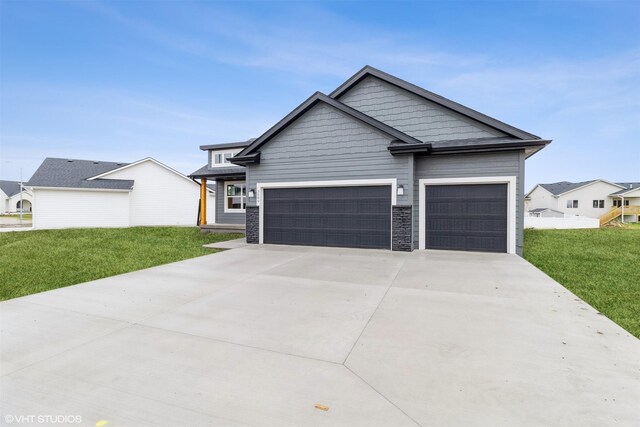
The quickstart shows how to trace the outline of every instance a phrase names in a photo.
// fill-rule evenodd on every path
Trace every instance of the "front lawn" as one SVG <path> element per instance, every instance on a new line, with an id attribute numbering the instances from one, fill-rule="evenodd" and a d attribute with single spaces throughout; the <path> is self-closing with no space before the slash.
<path id="1" fill-rule="evenodd" d="M 19 232 L 0 233 L 0 301 L 150 267 L 213 253 L 217 250 L 202 248 L 204 244 L 243 237 L 238 234 L 204 234 L 194 227 L 134 227 L 136 228 L 43 230 Z"/>
<path id="2" fill-rule="evenodd" d="M 635 226 L 613 228 L 570 230 L 525 230 L 524 258 L 536 266 L 605 315 L 640 339 L 640 227 Z"/>

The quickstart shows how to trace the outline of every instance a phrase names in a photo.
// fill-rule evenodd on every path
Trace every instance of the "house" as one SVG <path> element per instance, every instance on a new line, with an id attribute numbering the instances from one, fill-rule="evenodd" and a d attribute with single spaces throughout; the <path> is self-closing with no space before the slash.
<path id="1" fill-rule="evenodd" d="M 217 145 L 201 147 L 209 152 L 209 165 L 191 175 L 205 185 L 208 178 L 213 177 L 224 186 L 223 196 L 217 199 L 216 212 L 218 222 L 245 219 L 247 242 L 257 244 L 264 243 L 388 249 L 406 251 L 424 248 L 522 253 L 524 206 L 524 161 L 550 142 L 366 65 L 329 95 L 316 92 L 261 136 L 237 145 Z M 235 151 L 218 172 L 216 155 L 227 149 Z"/>
<path id="2" fill-rule="evenodd" d="M 33 228 L 108 227 L 148 226 L 173 225 L 178 226 L 195 225 L 199 214 L 199 200 L 203 191 L 199 184 L 177 171 L 152 158 L 147 158 L 131 163 L 55 158 L 46 158 L 26 185 L 33 192 Z M 215 200 L 213 190 L 205 188 L 206 197 Z M 209 219 L 214 220 L 213 212 Z"/>
<path id="3" fill-rule="evenodd" d="M 561 212 L 566 215 L 574 215 L 595 218 L 603 218 L 605 223 L 624 214 L 624 222 L 638 222 L 640 213 L 640 182 L 626 182 L 616 183 L 600 179 L 581 182 L 569 182 L 565 181 L 547 184 L 538 184 L 525 195 L 525 205 L 528 213 L 542 208 L 546 208 Z"/>
<path id="4" fill-rule="evenodd" d="M 529 211 L 528 210 L 528 214 L 532 217 L 549 218 L 564 218 L 564 213 L 553 209 L 547 208 L 537 208 Z"/>
<path id="5" fill-rule="evenodd" d="M 32 208 L 32 196 L 31 192 L 22 186 L 22 192 L 21 189 L 21 183 L 18 181 L 14 181 L 0 180 L 0 214 L 4 214 L 17 213 L 21 212 L 26 213 L 31 212 Z"/>

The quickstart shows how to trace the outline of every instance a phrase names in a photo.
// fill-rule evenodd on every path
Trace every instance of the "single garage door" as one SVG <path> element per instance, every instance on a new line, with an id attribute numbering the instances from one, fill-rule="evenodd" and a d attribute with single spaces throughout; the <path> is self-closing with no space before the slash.
<path id="1" fill-rule="evenodd" d="M 391 245 L 391 186 L 357 186 L 355 187 L 326 187 L 265 189 L 263 204 L 263 235 L 265 243 L 363 248 L 380 248 L 389 249 Z"/>
<path id="2" fill-rule="evenodd" d="M 436 249 L 500 252 L 507 252 L 507 184 L 476 184 L 472 185 L 442 185 L 426 186 L 425 197 L 425 248 Z"/>

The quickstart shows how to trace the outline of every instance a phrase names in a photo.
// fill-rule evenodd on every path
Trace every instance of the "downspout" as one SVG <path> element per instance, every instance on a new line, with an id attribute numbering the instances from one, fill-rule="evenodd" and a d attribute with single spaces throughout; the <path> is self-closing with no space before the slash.
<path id="1" fill-rule="evenodd" d="M 625 224 L 624 223 L 624 206 L 625 202 L 624 197 L 623 195 L 618 196 L 621 198 L 621 223 Z"/>

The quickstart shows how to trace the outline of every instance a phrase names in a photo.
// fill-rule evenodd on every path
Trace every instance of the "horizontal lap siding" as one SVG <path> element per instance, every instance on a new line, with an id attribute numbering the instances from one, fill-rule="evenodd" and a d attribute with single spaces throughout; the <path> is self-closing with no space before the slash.
<path id="1" fill-rule="evenodd" d="M 369 76 L 338 99 L 353 108 L 362 112 L 419 140 L 427 142 L 445 140 L 505 136 L 501 132 L 478 123 L 416 95 L 371 76 Z"/>
<path id="2" fill-rule="evenodd" d="M 33 222 L 34 228 L 43 229 L 95 227 L 127 227 L 131 224 L 129 218 L 130 206 L 130 192 L 122 192 L 67 190 L 42 190 L 34 189 Z"/>
<path id="3" fill-rule="evenodd" d="M 250 165 L 248 173 L 249 187 L 255 189 L 257 183 L 304 181 L 396 178 L 399 185 L 408 186 L 410 181 L 406 158 L 400 158 L 390 155 L 387 149 L 390 142 L 389 137 L 356 120 L 341 113 L 329 106 L 320 104 L 314 107 L 263 147 L 261 151 L 261 163 L 257 165 Z M 398 204 L 409 203 L 409 196 L 398 196 Z M 249 204 L 255 205 L 255 199 L 250 199 Z"/>
<path id="4" fill-rule="evenodd" d="M 216 211 L 215 216 L 215 220 L 217 224 L 245 224 L 245 213 L 225 213 L 224 208 L 226 201 L 226 194 L 224 186 L 225 180 L 216 180 L 216 190 L 215 205 Z"/>
<path id="5" fill-rule="evenodd" d="M 191 180 L 177 174 L 154 162 L 149 160 L 110 174 L 104 178 L 134 180 L 135 184 L 130 196 L 130 226 L 195 226 L 197 222 L 200 186 Z"/>
<path id="6" fill-rule="evenodd" d="M 520 151 L 512 152 L 477 154 L 466 154 L 417 157 L 415 161 L 415 172 L 414 205 L 419 208 L 414 210 L 414 245 L 417 245 L 419 233 L 424 231 L 418 230 L 420 209 L 418 199 L 419 195 L 418 180 L 423 179 L 452 178 L 499 176 L 516 176 L 516 247 L 517 253 L 521 254 L 523 238 L 524 186 L 524 152 Z"/>

